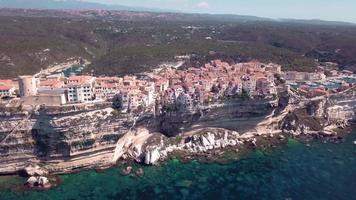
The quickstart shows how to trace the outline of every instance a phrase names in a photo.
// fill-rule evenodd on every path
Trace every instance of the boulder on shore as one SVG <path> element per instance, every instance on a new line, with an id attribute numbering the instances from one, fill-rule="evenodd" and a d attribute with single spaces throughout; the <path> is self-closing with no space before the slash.
<path id="1" fill-rule="evenodd" d="M 34 187 L 37 182 L 38 184 L 38 179 L 36 177 L 32 176 L 29 178 L 28 179 L 26 182 L 26 184 L 30 186 L 30 187 Z"/>
<path id="2" fill-rule="evenodd" d="M 27 166 L 27 167 L 23 169 L 23 174 L 28 177 L 37 176 L 45 176 L 49 174 L 48 171 L 42 168 L 37 165 L 31 165 Z"/>
<path id="3" fill-rule="evenodd" d="M 139 168 L 139 169 L 135 171 L 135 175 L 138 177 L 140 177 L 144 176 L 144 170 L 141 168 Z"/>
<path id="4" fill-rule="evenodd" d="M 47 177 L 39 177 L 38 180 L 39 185 L 44 187 L 50 185 L 50 183 Z"/>
<path id="5" fill-rule="evenodd" d="M 131 167 L 133 166 L 128 166 L 122 170 L 122 174 L 126 176 L 131 174 L 133 168 Z"/>
<path id="6" fill-rule="evenodd" d="M 159 160 L 161 155 L 160 154 L 157 148 L 156 148 L 152 150 L 148 150 L 145 154 L 145 161 L 144 163 L 148 165 L 153 165 L 157 164 L 157 163 Z"/>
<path id="7" fill-rule="evenodd" d="M 26 184 L 30 187 L 48 188 L 52 187 L 51 186 L 51 184 L 47 177 L 42 176 L 34 177 L 36 176 L 31 176 L 26 182 Z"/>

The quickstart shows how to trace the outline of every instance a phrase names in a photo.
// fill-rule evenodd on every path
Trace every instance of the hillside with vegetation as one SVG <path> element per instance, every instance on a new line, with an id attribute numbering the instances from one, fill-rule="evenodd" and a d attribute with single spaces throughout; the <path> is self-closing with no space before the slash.
<path id="1" fill-rule="evenodd" d="M 281 64 L 284 69 L 292 69 L 306 71 L 312 71 L 318 64 L 315 59 L 324 62 L 337 62 L 342 69 L 350 69 L 356 71 L 356 26 L 340 23 L 314 23 L 265 20 L 261 18 L 236 17 L 205 15 L 198 15 L 163 13 L 98 11 L 38 11 L 31 10 L 27 11 L 3 9 L 0 13 L 0 78 L 9 78 L 25 74 L 34 74 L 40 70 L 56 63 L 61 63 L 72 57 L 81 57 L 93 62 L 84 73 L 92 71 L 97 75 L 119 75 L 142 72 L 153 68 L 162 63 L 176 61 L 174 56 L 183 55 L 192 55 L 183 67 L 199 66 L 203 63 L 212 59 L 219 58 L 230 62 L 245 61 L 256 59 L 265 62 L 275 62 Z"/>

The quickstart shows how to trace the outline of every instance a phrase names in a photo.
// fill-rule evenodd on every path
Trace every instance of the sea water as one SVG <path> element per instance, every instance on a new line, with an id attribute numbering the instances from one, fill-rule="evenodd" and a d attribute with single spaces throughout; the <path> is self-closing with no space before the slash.
<path id="1" fill-rule="evenodd" d="M 330 143 L 324 143 L 320 141 L 315 141 L 309 144 L 304 144 L 290 138 L 287 144 L 276 149 L 264 151 L 258 150 L 244 159 L 226 164 L 210 163 L 203 163 L 194 160 L 188 163 L 183 163 L 176 159 L 171 160 L 157 167 L 144 167 L 144 177 L 125 176 L 121 174 L 122 165 L 101 172 L 97 172 L 93 170 L 61 176 L 62 183 L 57 187 L 47 191 L 19 190 L 18 186 L 23 184 L 24 179 L 16 177 L 0 177 L 0 200 L 46 200 L 84 200 L 131 199 L 207 199 L 280 200 L 290 199 L 301 200 L 349 200 L 356 199 L 356 145 L 352 143 L 356 140 L 356 130 L 354 133 L 347 136 L 346 141 L 340 144 Z"/>

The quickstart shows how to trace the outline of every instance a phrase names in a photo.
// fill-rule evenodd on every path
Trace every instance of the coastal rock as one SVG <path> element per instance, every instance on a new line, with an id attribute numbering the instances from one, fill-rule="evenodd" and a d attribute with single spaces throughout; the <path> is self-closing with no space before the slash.
<path id="1" fill-rule="evenodd" d="M 232 131 L 231 135 L 236 136 L 241 136 L 239 135 L 241 134 L 236 131 Z"/>
<path id="2" fill-rule="evenodd" d="M 279 140 L 284 140 L 285 138 L 285 136 L 281 135 L 279 135 Z"/>
<path id="3" fill-rule="evenodd" d="M 135 171 L 135 175 L 139 177 L 145 176 L 144 175 L 144 170 L 141 168 L 139 168 L 139 169 Z"/>
<path id="4" fill-rule="evenodd" d="M 206 139 L 209 141 L 210 145 L 214 145 L 215 143 L 215 135 L 210 133 L 208 133 Z"/>
<path id="5" fill-rule="evenodd" d="M 24 174 L 29 177 L 34 176 L 43 176 L 48 175 L 48 171 L 42 168 L 37 165 L 31 165 L 25 168 L 24 169 Z"/>
<path id="6" fill-rule="evenodd" d="M 38 180 L 38 184 L 43 187 L 45 188 L 49 188 L 51 185 L 47 177 L 39 177 Z"/>
<path id="7" fill-rule="evenodd" d="M 132 166 L 128 166 L 122 170 L 122 173 L 123 175 L 127 175 L 131 174 L 132 170 Z"/>
<path id="8" fill-rule="evenodd" d="M 257 142 L 256 144 L 257 140 L 256 138 L 252 138 L 248 140 L 255 148 L 257 146 Z"/>
<path id="9" fill-rule="evenodd" d="M 148 165 L 153 165 L 157 164 L 157 163 L 159 160 L 161 155 L 160 154 L 157 148 L 156 148 L 152 150 L 148 150 L 145 155 L 145 161 L 144 163 Z"/>
<path id="10" fill-rule="evenodd" d="M 34 185 L 38 183 L 38 179 L 36 177 L 32 176 L 31 177 L 27 179 L 26 184 L 31 187 L 32 187 L 36 186 Z"/>
<path id="11" fill-rule="evenodd" d="M 325 136 L 329 136 L 336 135 L 336 133 L 332 131 L 325 130 L 321 132 L 318 134 Z"/>
<path id="12" fill-rule="evenodd" d="M 200 138 L 202 145 L 202 146 L 206 147 L 210 145 L 210 143 L 206 137 L 202 135 Z"/>
<path id="13" fill-rule="evenodd" d="M 35 187 L 46 188 L 50 188 L 51 186 L 51 184 L 47 177 L 42 176 L 34 177 L 36 176 L 31 176 L 26 182 L 26 184 L 30 187 Z"/>

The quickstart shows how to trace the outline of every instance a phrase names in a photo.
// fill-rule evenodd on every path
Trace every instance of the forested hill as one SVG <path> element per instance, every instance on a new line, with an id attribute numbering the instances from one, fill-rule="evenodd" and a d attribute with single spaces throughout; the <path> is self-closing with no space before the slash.
<path id="1" fill-rule="evenodd" d="M 311 70 L 317 65 L 315 59 L 324 62 L 329 61 L 339 63 L 341 68 L 356 70 L 356 26 L 351 24 L 334 22 L 296 21 L 283 20 L 277 21 L 246 16 L 233 17 L 209 15 L 115 11 L 98 11 L 26 10 L 0 9 L 0 78 L 8 78 L 23 74 L 32 74 L 54 63 L 60 63 L 71 57 L 84 57 L 92 62 L 87 71 L 94 70 L 95 74 L 119 75 L 144 71 L 164 62 L 174 61 L 174 56 L 188 54 L 195 55 L 186 64 L 190 66 L 197 66 L 211 59 L 220 58 L 229 61 L 244 61 L 256 59 L 266 62 L 276 62 L 282 64 L 284 69 Z"/>

